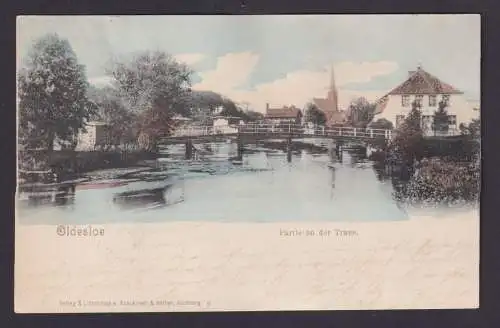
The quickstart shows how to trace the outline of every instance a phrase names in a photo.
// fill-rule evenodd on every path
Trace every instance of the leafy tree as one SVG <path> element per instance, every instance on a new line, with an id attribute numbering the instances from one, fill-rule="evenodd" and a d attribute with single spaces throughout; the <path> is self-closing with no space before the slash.
<path id="1" fill-rule="evenodd" d="M 423 134 L 421 126 L 421 105 L 415 101 L 412 104 L 412 108 L 409 114 L 401 126 L 396 131 L 395 137 L 392 142 L 392 147 L 395 148 L 396 152 L 400 153 L 405 161 L 412 164 L 414 160 L 421 160 L 423 153 Z"/>
<path id="2" fill-rule="evenodd" d="M 264 118 L 264 114 L 256 111 L 250 110 L 246 110 L 245 113 L 248 121 L 254 122 L 255 121 L 263 120 Z"/>
<path id="3" fill-rule="evenodd" d="M 361 97 L 352 101 L 349 107 L 349 116 L 348 120 L 351 125 L 357 127 L 366 127 L 373 118 L 376 107 L 376 103 L 370 103 L 365 97 Z"/>
<path id="4" fill-rule="evenodd" d="M 219 115 L 224 116 L 230 116 L 243 118 L 245 115 L 243 111 L 239 108 L 238 107 L 235 102 L 228 98 L 224 97 L 221 105 L 222 109 Z"/>
<path id="5" fill-rule="evenodd" d="M 478 119 L 472 119 L 472 121 L 467 124 L 461 123 L 459 127 L 460 131 L 461 131 L 461 135 L 465 137 L 467 147 L 462 151 L 471 153 L 475 157 L 476 161 L 476 165 L 479 167 L 480 154 L 481 146 L 480 148 L 481 129 L 481 125 L 479 117 Z"/>
<path id="6" fill-rule="evenodd" d="M 442 133 L 447 133 L 449 129 L 449 117 L 446 109 L 447 105 L 448 104 L 444 101 L 440 101 L 438 107 L 438 108 L 434 115 L 433 125 L 433 129 L 435 132 Z"/>
<path id="7" fill-rule="evenodd" d="M 156 150 L 157 141 L 159 137 L 170 134 L 174 126 L 173 116 L 176 114 L 189 115 L 190 79 L 191 72 L 186 65 L 178 63 L 172 56 L 160 51 L 145 51 L 135 54 L 132 58 L 112 62 L 106 72 L 113 77 L 113 85 L 124 102 L 126 108 L 138 116 L 138 129 L 142 147 L 151 151 Z"/>
<path id="8" fill-rule="evenodd" d="M 135 131 L 137 119 L 137 115 L 127 109 L 123 103 L 117 91 L 113 87 L 96 88 L 91 86 L 89 89 L 89 99 L 95 104 L 96 112 L 92 118 L 107 123 L 109 130 L 110 143 L 116 145 L 127 143 L 135 139 Z"/>
<path id="9" fill-rule="evenodd" d="M 87 98 L 87 92 L 88 84 L 84 67 L 78 63 L 77 57 L 68 40 L 61 38 L 56 34 L 48 34 L 36 40 L 23 64 L 18 76 L 19 120 L 20 142 L 25 144 L 29 148 L 44 148 L 50 151 L 54 149 L 54 143 L 56 139 L 74 144 L 79 130 L 84 128 L 84 122 L 88 120 L 94 108 Z"/>
<path id="10" fill-rule="evenodd" d="M 316 105 L 312 104 L 308 104 L 305 113 L 306 118 L 306 122 L 310 122 L 317 125 L 324 125 L 327 121 L 325 113 L 319 109 Z"/>
<path id="11" fill-rule="evenodd" d="M 223 97 L 219 94 L 212 91 L 204 91 L 192 90 L 189 101 L 190 110 L 189 114 L 194 120 L 199 122 L 203 124 L 208 123 L 210 117 L 222 107 L 224 101 Z"/>
<path id="12" fill-rule="evenodd" d="M 376 121 L 369 124 L 369 128 L 374 129 L 380 129 L 389 130 L 393 130 L 393 123 L 387 119 L 381 118 Z"/>
<path id="13" fill-rule="evenodd" d="M 244 120 L 249 120 L 250 118 L 245 111 L 241 109 L 239 105 L 232 100 L 217 93 L 212 91 L 192 91 L 190 103 L 191 111 L 191 116 L 197 121 L 203 124 L 207 124 L 210 122 L 210 118 L 215 115 L 238 117 Z"/>
<path id="14" fill-rule="evenodd" d="M 480 119 L 472 119 L 472 121 L 471 122 L 467 124 L 461 123 L 459 127 L 460 130 L 462 135 L 469 136 L 473 139 L 479 139 L 481 134 L 480 121 Z"/>

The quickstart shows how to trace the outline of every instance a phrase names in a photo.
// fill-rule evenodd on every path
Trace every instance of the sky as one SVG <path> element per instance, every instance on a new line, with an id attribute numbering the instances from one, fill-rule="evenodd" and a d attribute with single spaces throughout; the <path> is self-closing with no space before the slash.
<path id="1" fill-rule="evenodd" d="M 293 105 L 302 108 L 314 97 L 325 97 L 329 86 L 330 70 L 333 65 L 338 90 L 340 107 L 346 108 L 352 99 L 361 96 L 373 101 L 404 81 L 410 70 L 415 70 L 418 65 L 433 75 L 463 91 L 469 100 L 480 101 L 480 15 L 293 15 L 225 16 L 20 16 L 17 21 L 18 66 L 35 39 L 47 33 L 56 33 L 69 40 L 81 64 L 85 64 L 89 81 L 97 86 L 107 85 L 109 78 L 105 74 L 105 67 L 110 58 L 127 55 L 142 50 L 163 50 L 193 69 L 193 89 L 214 91 L 264 113 L 266 102 L 273 106 Z"/>

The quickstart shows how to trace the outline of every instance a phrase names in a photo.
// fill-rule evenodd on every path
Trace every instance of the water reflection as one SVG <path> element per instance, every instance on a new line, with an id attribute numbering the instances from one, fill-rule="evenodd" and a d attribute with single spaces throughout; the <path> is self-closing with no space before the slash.
<path id="1" fill-rule="evenodd" d="M 391 172 L 368 161 L 364 150 L 350 149 L 337 154 L 329 142 L 319 141 L 311 148 L 294 150 L 291 163 L 287 163 L 286 152 L 278 145 L 265 147 L 261 144 L 246 144 L 242 161 L 236 164 L 232 158 L 237 154 L 236 143 L 211 143 L 194 145 L 199 153 L 199 157 L 188 161 L 184 160 L 184 145 L 175 145 L 163 148 L 162 157 L 151 167 L 132 168 L 125 170 L 107 170 L 86 175 L 91 181 L 69 189 L 64 196 L 47 203 L 30 201 L 29 205 L 18 201 L 19 216 L 21 223 L 98 222 L 189 220 L 255 221 L 300 220 L 326 220 L 335 221 L 368 220 L 402 220 L 408 218 L 403 199 L 398 199 L 405 186 L 403 172 Z M 147 210 L 147 216 L 140 213 Z"/>

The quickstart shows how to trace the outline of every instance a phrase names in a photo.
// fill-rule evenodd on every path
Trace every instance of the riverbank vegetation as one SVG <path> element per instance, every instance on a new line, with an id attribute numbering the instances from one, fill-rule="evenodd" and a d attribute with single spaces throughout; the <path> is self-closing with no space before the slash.
<path id="1" fill-rule="evenodd" d="M 420 106 L 413 102 L 411 111 L 403 123 L 394 132 L 394 138 L 390 144 L 371 154 L 370 159 L 375 161 L 375 168 L 382 171 L 388 167 L 393 179 L 397 179 L 396 195 L 400 200 L 422 202 L 428 201 L 436 202 L 477 201 L 480 193 L 480 129 L 479 118 L 461 127 L 462 135 L 455 137 L 424 137 L 421 127 L 421 117 Z M 444 122 L 448 122 L 445 104 L 440 104 L 435 116 L 433 126 L 441 132 L 447 129 Z"/>
<path id="2" fill-rule="evenodd" d="M 100 88 L 90 84 L 87 78 L 85 68 L 79 61 L 68 40 L 60 37 L 56 34 L 48 34 L 34 41 L 28 56 L 24 59 L 18 74 L 19 147 L 25 152 L 19 158 L 20 167 L 50 167 L 45 157 L 41 156 L 39 150 L 55 151 L 57 146 L 62 150 L 75 150 L 78 145 L 79 134 L 86 131 L 86 122 L 97 121 L 107 124 L 106 144 L 100 149 L 102 153 L 109 152 L 132 153 L 131 157 L 157 152 L 159 138 L 170 134 L 179 123 L 175 118 L 180 116 L 203 124 L 203 118 L 215 114 L 223 116 L 236 116 L 248 121 L 261 119 L 262 115 L 247 108 L 244 110 L 230 99 L 211 91 L 192 91 L 191 86 L 192 70 L 169 54 L 161 51 L 142 51 L 120 58 L 115 58 L 108 63 L 106 71 L 110 84 Z M 106 159 L 103 157 L 97 162 L 106 163 Z"/>

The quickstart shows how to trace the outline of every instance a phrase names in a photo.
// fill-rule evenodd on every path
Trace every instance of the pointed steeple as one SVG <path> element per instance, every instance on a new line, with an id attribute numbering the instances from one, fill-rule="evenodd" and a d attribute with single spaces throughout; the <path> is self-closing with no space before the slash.
<path id="1" fill-rule="evenodd" d="M 336 91 L 336 85 L 335 81 L 334 68 L 333 63 L 331 67 L 330 86 L 330 91 Z"/>
<path id="2" fill-rule="evenodd" d="M 329 110 L 333 111 L 337 111 L 338 109 L 337 90 L 335 80 L 333 63 L 331 67 L 330 85 L 327 98 L 330 105 L 329 106 Z"/>

